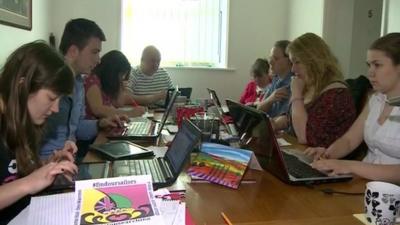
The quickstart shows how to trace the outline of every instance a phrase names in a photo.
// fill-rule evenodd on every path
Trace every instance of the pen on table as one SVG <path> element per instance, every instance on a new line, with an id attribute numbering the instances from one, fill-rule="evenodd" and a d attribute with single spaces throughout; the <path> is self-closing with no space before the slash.
<path id="1" fill-rule="evenodd" d="M 227 216 L 222 212 L 221 211 L 221 215 L 223 219 L 227 225 L 233 225 Z"/>

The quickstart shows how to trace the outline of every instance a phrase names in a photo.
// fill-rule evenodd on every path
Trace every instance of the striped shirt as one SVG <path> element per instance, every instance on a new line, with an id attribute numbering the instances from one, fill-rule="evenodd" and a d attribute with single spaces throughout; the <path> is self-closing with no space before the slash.
<path id="1" fill-rule="evenodd" d="M 165 69 L 159 67 L 158 71 L 151 76 L 146 75 L 140 70 L 140 66 L 135 67 L 137 68 L 132 68 L 132 71 L 130 75 L 129 81 L 129 85 L 128 87 L 131 92 L 136 95 L 151 95 L 170 88 L 173 88 L 173 85 L 168 73 Z"/>

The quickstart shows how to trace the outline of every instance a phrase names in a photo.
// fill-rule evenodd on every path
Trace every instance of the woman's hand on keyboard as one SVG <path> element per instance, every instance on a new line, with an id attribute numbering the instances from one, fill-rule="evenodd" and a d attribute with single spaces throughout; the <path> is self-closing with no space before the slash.
<path id="1" fill-rule="evenodd" d="M 323 172 L 330 176 L 335 176 L 340 175 L 351 174 L 353 170 L 352 171 L 353 162 L 348 160 L 325 159 L 322 159 L 312 163 L 311 165 L 313 168 Z"/>
<path id="2" fill-rule="evenodd" d="M 308 156 L 313 157 L 314 161 L 316 161 L 322 159 L 328 159 L 329 157 L 329 153 L 326 148 L 322 147 L 310 147 L 306 149 L 304 153 Z"/>

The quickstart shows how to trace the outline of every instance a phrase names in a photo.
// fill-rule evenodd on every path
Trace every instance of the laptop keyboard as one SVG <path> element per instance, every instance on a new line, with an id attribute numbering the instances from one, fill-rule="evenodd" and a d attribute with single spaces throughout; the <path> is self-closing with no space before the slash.
<path id="1" fill-rule="evenodd" d="M 148 120 L 144 121 L 139 121 L 131 122 L 128 127 L 128 130 L 127 135 L 146 135 L 150 133 L 150 130 L 152 126 L 152 122 Z"/>
<path id="2" fill-rule="evenodd" d="M 296 157 L 292 155 L 282 152 L 285 163 L 287 166 L 288 171 L 291 176 L 298 178 L 306 178 L 321 177 L 325 177 L 328 176 L 324 174 L 312 168 L 312 167 L 301 161 Z"/>
<path id="3" fill-rule="evenodd" d="M 152 176 L 152 182 L 155 183 L 160 183 L 165 182 L 165 181 L 162 170 L 159 165 L 159 164 L 156 158 L 152 160 L 127 160 L 115 161 L 113 166 L 114 168 L 114 176 L 118 176 L 141 175 L 148 175 L 148 174 Z"/>

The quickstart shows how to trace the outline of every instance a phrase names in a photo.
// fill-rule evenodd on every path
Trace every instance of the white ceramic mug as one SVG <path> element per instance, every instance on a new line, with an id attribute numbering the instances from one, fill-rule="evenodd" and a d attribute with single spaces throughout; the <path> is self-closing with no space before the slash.
<path id="1" fill-rule="evenodd" d="M 366 186 L 364 202 L 366 218 L 369 223 L 376 225 L 394 225 L 398 212 L 400 205 L 400 187 L 396 185 L 389 183 L 377 181 L 367 182 Z"/>

